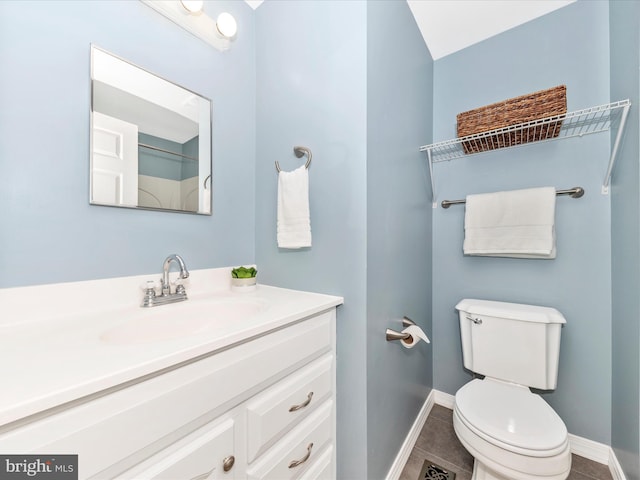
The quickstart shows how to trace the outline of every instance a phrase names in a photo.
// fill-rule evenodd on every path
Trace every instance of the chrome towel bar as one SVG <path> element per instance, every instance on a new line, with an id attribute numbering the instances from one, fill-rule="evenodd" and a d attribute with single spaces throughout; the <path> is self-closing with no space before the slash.
<path id="1" fill-rule="evenodd" d="M 579 198 L 583 196 L 585 192 L 582 187 L 574 187 L 576 188 L 561 190 L 557 190 L 556 193 L 557 196 L 565 195 L 569 195 L 573 198 Z M 465 204 L 467 200 L 445 200 L 441 202 L 442 208 L 447 209 L 452 205 L 461 204 Z"/>

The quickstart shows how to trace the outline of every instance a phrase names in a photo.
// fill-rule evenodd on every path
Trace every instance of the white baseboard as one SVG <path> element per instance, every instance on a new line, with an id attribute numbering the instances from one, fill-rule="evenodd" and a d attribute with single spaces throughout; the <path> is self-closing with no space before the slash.
<path id="1" fill-rule="evenodd" d="M 409 457 L 422 428 L 434 404 L 453 409 L 455 396 L 433 389 L 427 398 L 396 457 L 396 458 L 385 480 L 397 480 L 401 473 Z M 572 453 L 604 465 L 608 465 L 614 480 L 627 480 L 613 450 L 610 446 L 575 435 L 569 433 L 569 439 Z"/>
<path id="2" fill-rule="evenodd" d="M 569 440 L 571 448 L 571 452 L 577 455 L 602 464 L 608 465 L 609 463 L 611 452 L 611 448 L 607 445 L 571 434 L 569 434 Z"/>
<path id="3" fill-rule="evenodd" d="M 434 400 L 434 390 L 432 390 L 426 399 L 418 414 L 401 447 L 386 477 L 386 480 L 398 480 L 407 462 L 420 433 L 433 406 L 436 402 Z"/>
<path id="4" fill-rule="evenodd" d="M 572 453 L 588 459 L 608 466 L 614 480 L 627 480 L 621 466 L 618 461 L 614 451 L 610 446 L 571 434 L 569 434 L 569 439 Z"/>
<path id="5" fill-rule="evenodd" d="M 608 463 L 609 469 L 611 473 L 614 480 L 626 480 L 626 478 L 622 468 L 617 458 L 613 449 L 611 449 L 609 462 Z"/>
<path id="6" fill-rule="evenodd" d="M 444 392 L 436 390 L 432 390 L 434 397 L 434 402 L 439 405 L 453 410 L 455 397 L 454 396 Z"/>

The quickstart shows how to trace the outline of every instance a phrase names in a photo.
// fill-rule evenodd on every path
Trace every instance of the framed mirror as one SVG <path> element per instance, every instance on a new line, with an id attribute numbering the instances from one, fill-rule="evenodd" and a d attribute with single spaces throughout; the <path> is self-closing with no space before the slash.
<path id="1" fill-rule="evenodd" d="M 90 200 L 91 204 L 211 215 L 212 191 L 211 129 L 212 107 L 211 100 L 153 74 L 135 65 L 92 45 L 91 50 L 91 105 Z"/>

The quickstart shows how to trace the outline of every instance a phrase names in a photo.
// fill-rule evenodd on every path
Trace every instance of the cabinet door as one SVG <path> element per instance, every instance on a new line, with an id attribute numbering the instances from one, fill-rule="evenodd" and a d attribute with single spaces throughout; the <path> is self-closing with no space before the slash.
<path id="1" fill-rule="evenodd" d="M 128 479 L 145 480 L 214 480 L 219 479 L 232 480 L 236 478 L 235 472 L 239 469 L 234 468 L 235 459 L 234 454 L 234 434 L 235 422 L 233 418 L 227 418 L 221 422 L 216 421 L 194 432 L 170 447 L 160 452 L 136 467 L 117 477 L 122 480 Z"/>

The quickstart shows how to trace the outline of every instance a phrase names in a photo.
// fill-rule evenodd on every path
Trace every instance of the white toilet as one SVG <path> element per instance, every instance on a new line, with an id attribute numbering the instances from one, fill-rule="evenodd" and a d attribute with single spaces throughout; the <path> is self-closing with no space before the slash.
<path id="1" fill-rule="evenodd" d="M 571 466 L 571 456 L 566 426 L 554 410 L 537 394 L 532 393 L 528 387 L 544 390 L 556 389 L 561 330 L 566 321 L 562 314 L 553 308 L 471 299 L 464 299 L 455 306 L 459 313 L 464 367 L 486 378 L 472 380 L 456 391 L 453 422 L 456 434 L 463 445 L 475 458 L 473 480 L 563 480 L 568 477 Z"/>

